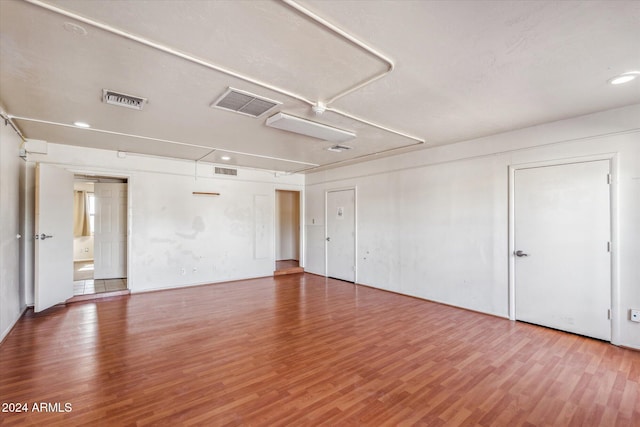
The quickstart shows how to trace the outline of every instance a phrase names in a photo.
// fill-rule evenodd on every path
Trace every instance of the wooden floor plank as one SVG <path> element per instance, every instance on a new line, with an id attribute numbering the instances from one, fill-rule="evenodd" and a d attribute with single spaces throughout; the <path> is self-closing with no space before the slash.
<path id="1" fill-rule="evenodd" d="M 3 403 L 28 403 L 29 413 L 0 413 L 0 425 L 37 425 L 60 426 L 89 425 L 121 426 L 138 425 L 278 426 L 331 425 L 470 425 L 493 426 L 569 425 L 640 426 L 640 353 L 600 341 L 312 275 L 303 273 L 75 303 L 39 314 L 28 311 L 0 346 L 0 396 Z M 33 404 L 72 404 L 71 412 L 32 411 Z"/>

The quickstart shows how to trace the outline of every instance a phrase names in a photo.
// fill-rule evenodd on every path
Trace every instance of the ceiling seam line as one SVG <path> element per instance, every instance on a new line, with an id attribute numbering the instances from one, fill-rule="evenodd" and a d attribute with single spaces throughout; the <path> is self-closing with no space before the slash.
<path id="1" fill-rule="evenodd" d="M 327 110 L 351 119 L 388 132 L 396 134 L 403 137 L 417 141 L 419 143 L 423 143 L 427 142 L 424 139 L 411 135 L 407 133 L 390 128 L 367 120 L 356 116 L 333 107 L 327 107 L 326 110 Z M 413 145 L 412 143 L 408 145 Z"/>
<path id="2" fill-rule="evenodd" d="M 8 115 L 6 116 L 12 119 L 21 120 L 64 127 L 71 128 L 83 131 L 90 131 L 100 133 L 122 136 L 147 140 L 160 142 L 209 150 L 216 150 L 253 157 L 299 164 L 313 166 L 320 166 L 320 165 L 313 163 L 276 157 L 229 150 L 223 148 L 206 146 L 195 144 L 145 136 L 125 133 L 93 128 L 78 128 L 77 126 L 61 123 L 14 115 Z"/>
<path id="3" fill-rule="evenodd" d="M 353 158 L 341 160 L 323 165 L 313 166 L 308 168 L 300 169 L 290 173 L 299 173 L 312 171 L 316 169 L 322 169 L 326 167 L 328 168 L 345 163 L 353 162 L 360 160 L 364 158 L 376 156 L 382 154 L 391 152 L 412 147 L 423 144 L 423 142 L 416 142 L 416 143 L 405 145 L 384 150 L 359 156 Z"/>
<path id="4" fill-rule="evenodd" d="M 204 155 L 199 158 L 195 160 L 196 162 L 200 161 L 206 157 L 208 157 L 208 156 L 218 150 L 215 148 L 214 148 Z"/>
<path id="5" fill-rule="evenodd" d="M 312 107 L 318 104 L 302 96 L 281 88 L 224 68 L 164 45 L 102 23 L 55 6 L 39 0 L 22 0 L 28 3 L 84 23 L 122 37 L 202 66 L 245 81 L 306 103 Z M 392 62 L 383 55 L 354 38 L 333 25 L 332 31 L 343 33 L 343 37 L 347 38 L 354 43 L 376 55 L 389 64 L 390 69 L 386 71 L 385 75 L 392 71 L 394 66 Z M 343 116 L 400 136 L 408 137 L 406 133 L 400 132 L 395 130 L 349 114 L 333 108 L 332 111 Z M 289 0 L 284 0 L 298 10 L 307 10 Z M 361 87 L 362 83 L 357 87 L 349 89 L 348 94 Z M 332 25 L 318 16 L 317 18 Z M 374 81 L 383 76 L 374 77 Z M 418 140 L 415 136 L 408 138 Z"/>

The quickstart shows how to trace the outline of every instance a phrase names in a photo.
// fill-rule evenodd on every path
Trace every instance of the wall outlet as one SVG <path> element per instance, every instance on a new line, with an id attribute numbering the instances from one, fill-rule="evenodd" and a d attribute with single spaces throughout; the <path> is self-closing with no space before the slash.
<path id="1" fill-rule="evenodd" d="M 640 322 L 640 310 L 635 309 L 631 309 L 630 311 L 631 313 L 631 317 L 630 315 L 631 321 L 637 322 Z"/>
<path id="2" fill-rule="evenodd" d="M 185 275 L 186 274 L 186 270 L 185 268 L 181 268 L 181 275 Z"/>

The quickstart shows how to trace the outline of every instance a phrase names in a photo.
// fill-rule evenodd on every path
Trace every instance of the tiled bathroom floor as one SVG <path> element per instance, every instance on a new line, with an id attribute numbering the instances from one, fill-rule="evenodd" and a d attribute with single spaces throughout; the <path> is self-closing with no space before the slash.
<path id="1" fill-rule="evenodd" d="M 93 260 L 82 260 L 80 261 L 74 261 L 74 296 L 87 295 L 108 292 L 127 290 L 127 279 L 125 278 L 103 279 L 93 280 L 94 264 Z"/>
<path id="2" fill-rule="evenodd" d="M 74 296 L 116 291 L 127 289 L 127 278 L 122 279 L 114 279 L 82 280 L 74 282 Z"/>

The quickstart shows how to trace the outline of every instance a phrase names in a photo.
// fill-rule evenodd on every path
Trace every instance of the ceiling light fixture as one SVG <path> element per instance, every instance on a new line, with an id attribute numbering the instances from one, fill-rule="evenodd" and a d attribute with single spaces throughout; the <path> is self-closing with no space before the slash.
<path id="1" fill-rule="evenodd" d="M 640 71 L 630 71 L 632 72 L 627 72 L 614 77 L 608 80 L 609 83 L 613 85 L 617 85 L 626 83 L 631 81 L 635 79 L 640 75 Z"/>
<path id="2" fill-rule="evenodd" d="M 86 36 L 87 34 L 87 30 L 83 27 L 77 24 L 70 22 L 65 22 L 63 25 L 64 29 L 74 34 L 82 36 Z"/>
<path id="3" fill-rule="evenodd" d="M 231 160 L 231 157 L 229 156 L 224 155 L 226 156 L 221 156 L 221 160 L 226 161 L 227 161 Z"/>
<path id="4" fill-rule="evenodd" d="M 312 137 L 327 141 L 336 142 L 344 142 L 352 139 L 356 137 L 355 133 L 297 117 L 282 113 L 278 113 L 266 119 L 266 125 L 275 128 Z"/>
<path id="5" fill-rule="evenodd" d="M 89 128 L 91 127 L 88 123 L 79 121 L 76 121 L 72 124 L 74 124 L 74 126 L 82 128 Z"/>

